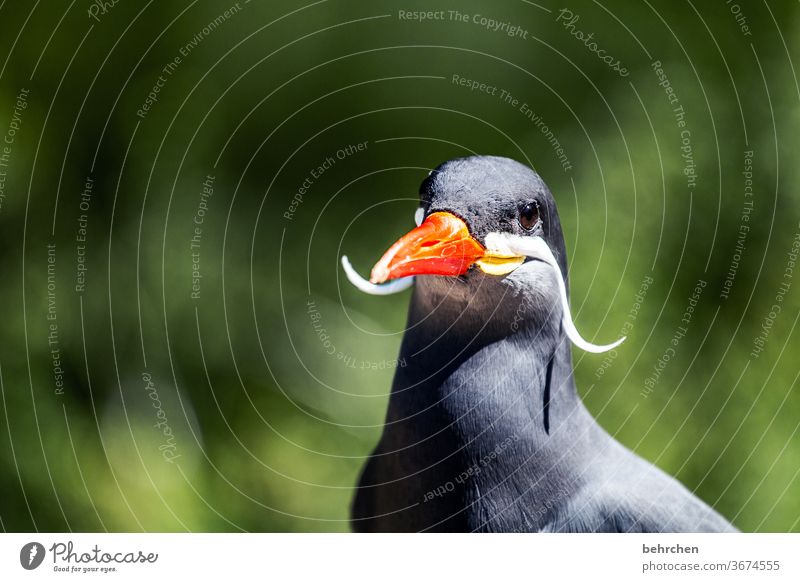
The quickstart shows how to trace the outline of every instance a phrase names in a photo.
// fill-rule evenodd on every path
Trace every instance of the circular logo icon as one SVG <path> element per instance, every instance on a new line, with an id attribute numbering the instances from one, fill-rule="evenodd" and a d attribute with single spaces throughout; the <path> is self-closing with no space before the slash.
<path id="1" fill-rule="evenodd" d="M 30 542 L 23 546 L 20 552 L 20 562 L 23 568 L 27 570 L 32 570 L 41 565 L 45 557 L 45 549 L 43 545 L 37 542 Z"/>

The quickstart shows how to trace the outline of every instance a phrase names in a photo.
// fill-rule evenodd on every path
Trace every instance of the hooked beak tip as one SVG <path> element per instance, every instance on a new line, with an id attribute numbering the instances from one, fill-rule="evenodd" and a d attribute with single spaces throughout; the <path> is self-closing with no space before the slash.
<path id="1" fill-rule="evenodd" d="M 389 272 L 382 269 L 380 271 L 377 267 L 372 270 L 369 280 L 371 284 L 380 284 L 386 282 L 389 276 Z"/>

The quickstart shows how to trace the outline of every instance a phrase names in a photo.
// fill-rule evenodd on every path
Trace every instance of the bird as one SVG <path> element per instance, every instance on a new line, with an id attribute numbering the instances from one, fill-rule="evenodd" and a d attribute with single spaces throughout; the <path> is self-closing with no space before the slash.
<path id="1" fill-rule="evenodd" d="M 673 477 L 621 445 L 598 424 L 579 398 L 573 373 L 571 344 L 595 353 L 615 347 L 624 339 L 603 347 L 584 340 L 576 330 L 569 310 L 566 247 L 555 199 L 541 177 L 528 166 L 508 158 L 478 155 L 450 160 L 436 167 L 421 184 L 416 227 L 396 242 L 373 267 L 369 282 L 359 277 L 345 255 L 341 260 L 348 277 L 361 290 L 380 295 L 413 288 L 399 359 L 406 364 L 395 371 L 382 436 L 362 469 L 351 508 L 350 522 L 354 532 L 735 532 L 735 527 Z"/>

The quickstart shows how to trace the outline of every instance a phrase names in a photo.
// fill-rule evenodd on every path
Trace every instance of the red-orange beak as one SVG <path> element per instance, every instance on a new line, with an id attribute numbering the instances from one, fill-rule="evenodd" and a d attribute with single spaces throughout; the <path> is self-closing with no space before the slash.
<path id="1" fill-rule="evenodd" d="M 372 269 L 370 281 L 375 284 L 406 276 L 424 274 L 456 276 L 465 273 L 471 265 L 485 255 L 485 248 L 470 235 L 467 225 L 463 220 L 448 212 L 435 212 L 426 218 L 422 224 L 395 242 Z"/>

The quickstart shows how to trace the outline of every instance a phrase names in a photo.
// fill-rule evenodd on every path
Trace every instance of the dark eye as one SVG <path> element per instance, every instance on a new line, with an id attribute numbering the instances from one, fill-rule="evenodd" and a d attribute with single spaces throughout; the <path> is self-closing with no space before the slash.
<path id="1" fill-rule="evenodd" d="M 526 230 L 532 230 L 539 221 L 539 210 L 537 202 L 531 202 L 524 205 L 519 212 L 519 224 Z"/>

